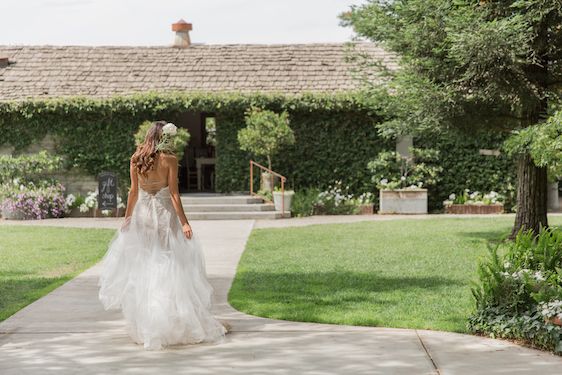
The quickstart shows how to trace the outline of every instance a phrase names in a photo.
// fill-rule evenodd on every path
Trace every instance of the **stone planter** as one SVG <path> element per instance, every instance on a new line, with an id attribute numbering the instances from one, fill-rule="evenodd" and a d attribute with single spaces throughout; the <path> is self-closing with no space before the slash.
<path id="1" fill-rule="evenodd" d="M 427 189 L 398 189 L 394 190 L 380 190 L 380 205 L 379 214 L 427 214 L 428 208 L 428 202 Z"/>
<path id="2" fill-rule="evenodd" d="M 454 204 L 445 206 L 445 213 L 450 214 L 501 214 L 504 212 L 504 208 L 503 204 L 492 204 L 488 205 L 482 204 Z"/>
<path id="3" fill-rule="evenodd" d="M 279 191 L 274 191 L 273 194 L 273 199 L 276 211 L 282 211 L 282 201 L 284 195 L 284 211 L 286 212 L 291 210 L 292 198 L 295 192 L 290 190 L 283 193 Z"/>
<path id="4" fill-rule="evenodd" d="M 14 211 L 3 209 L 2 210 L 1 214 L 2 218 L 9 220 L 24 220 L 25 218 L 24 213 L 18 210 Z"/>
<path id="5" fill-rule="evenodd" d="M 360 215 L 373 215 L 374 213 L 374 204 L 361 204 L 363 205 L 359 205 L 357 214 Z"/>

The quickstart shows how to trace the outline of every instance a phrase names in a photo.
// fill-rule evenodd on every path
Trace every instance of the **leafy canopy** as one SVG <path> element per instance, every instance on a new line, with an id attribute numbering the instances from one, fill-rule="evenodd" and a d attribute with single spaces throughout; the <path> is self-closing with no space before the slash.
<path id="1" fill-rule="evenodd" d="M 352 27 L 361 36 L 381 43 L 383 47 L 399 56 L 401 69 L 395 72 L 388 72 L 392 77 L 386 88 L 392 93 L 391 99 L 397 118 L 382 124 L 380 129 L 384 134 L 391 135 L 432 131 L 442 126 L 471 127 L 479 125 L 513 129 L 535 123 L 542 112 L 545 100 L 557 100 L 561 92 L 559 84 L 562 80 L 562 2 L 558 0 L 471 1 L 467 0 L 371 0 L 360 6 L 353 6 L 350 11 L 341 15 L 342 24 Z"/>
<path id="2" fill-rule="evenodd" d="M 538 166 L 549 168 L 550 176 L 553 179 L 562 177 L 562 111 L 558 111 L 545 122 L 515 132 L 513 136 L 508 139 L 505 144 L 506 150 L 512 154 L 518 154 L 529 153 Z"/>

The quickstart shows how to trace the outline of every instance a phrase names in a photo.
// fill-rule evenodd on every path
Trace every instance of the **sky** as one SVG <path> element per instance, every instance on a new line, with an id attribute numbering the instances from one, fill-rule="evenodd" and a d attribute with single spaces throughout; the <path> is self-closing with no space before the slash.
<path id="1" fill-rule="evenodd" d="M 338 13 L 349 10 L 351 5 L 361 5 L 368 0 L 0 0 L 0 44 L 7 45 L 21 44 L 32 45 L 171 45 L 175 36 L 170 25 L 182 18 L 194 26 L 190 34 L 192 43 L 222 44 L 235 43 L 257 43 L 261 44 L 339 42 L 350 40 L 353 35 L 352 29 L 339 26 Z"/>

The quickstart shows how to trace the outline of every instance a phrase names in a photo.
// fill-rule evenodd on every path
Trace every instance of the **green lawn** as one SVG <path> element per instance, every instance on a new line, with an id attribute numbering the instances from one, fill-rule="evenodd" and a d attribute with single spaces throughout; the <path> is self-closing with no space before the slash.
<path id="1" fill-rule="evenodd" d="M 104 254 L 107 249 L 107 245 L 116 230 L 100 229 L 77 229 L 46 227 L 14 226 L 0 225 L 0 321 L 4 320 L 22 308 L 46 294 L 97 262 Z"/>
<path id="2" fill-rule="evenodd" d="M 258 229 L 253 231 L 241 260 L 229 297 L 230 303 L 236 308 L 249 314 L 287 320 L 375 326 L 429 329 L 462 332 L 466 331 L 466 321 L 473 308 L 470 286 L 471 281 L 476 279 L 477 260 L 487 253 L 487 245 L 501 240 L 506 237 L 512 224 L 512 217 L 464 219 L 440 217 L 426 220 L 402 220 L 275 229 Z M 551 218 L 551 224 L 562 225 L 562 217 Z"/>

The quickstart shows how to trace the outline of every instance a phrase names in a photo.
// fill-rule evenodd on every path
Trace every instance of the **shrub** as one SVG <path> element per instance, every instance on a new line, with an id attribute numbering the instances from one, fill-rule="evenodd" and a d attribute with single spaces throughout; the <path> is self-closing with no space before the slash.
<path id="1" fill-rule="evenodd" d="M 553 324 L 549 319 L 557 316 L 562 319 L 562 312 L 560 308 L 562 299 L 562 229 L 542 229 L 536 237 L 531 231 L 519 233 L 514 242 L 504 245 L 505 249 L 499 246 L 490 250 L 488 258 L 480 264 L 478 270 L 480 282 L 472 290 L 476 305 L 476 311 L 469 321 L 469 329 L 474 332 L 499 337 L 522 340 L 533 346 L 562 353 L 562 327 Z"/>
<path id="2" fill-rule="evenodd" d="M 25 186 L 18 183 L 12 185 L 6 184 L 2 185 L 3 195 L 1 206 L 2 211 L 21 214 L 23 219 L 39 219 L 63 217 L 67 209 L 64 194 L 65 189 L 61 184 L 57 184 L 49 186 L 36 186 L 32 184 Z"/>
<path id="3" fill-rule="evenodd" d="M 16 156 L 6 155 L 0 155 L 0 184 L 11 183 L 15 178 L 20 183 L 24 185 L 28 183 L 39 183 L 42 181 L 51 181 L 50 173 L 60 170 L 63 166 L 63 161 L 61 157 L 49 154 L 45 151 L 34 154 Z"/>
<path id="4" fill-rule="evenodd" d="M 293 197 L 291 209 L 293 216 L 299 217 L 310 216 L 314 214 L 315 203 L 321 190 L 312 188 L 310 189 L 304 189 L 296 191 Z"/>
<path id="5" fill-rule="evenodd" d="M 394 151 L 389 151 L 381 152 L 377 158 L 368 163 L 368 167 L 372 175 L 372 180 L 379 189 L 393 189 L 420 188 L 435 185 L 438 180 L 438 175 L 443 169 L 437 165 L 438 155 L 438 151 L 427 149 L 411 148 L 412 157 L 406 157 Z"/>

